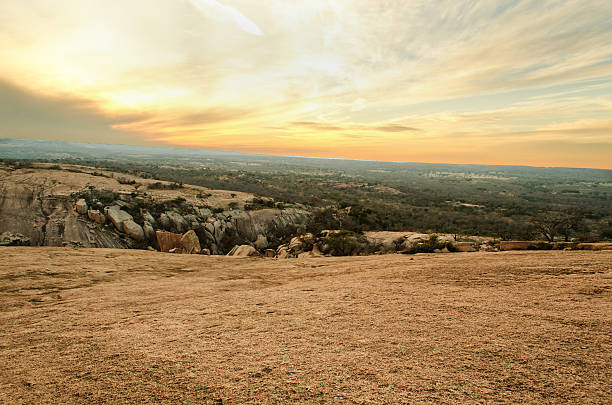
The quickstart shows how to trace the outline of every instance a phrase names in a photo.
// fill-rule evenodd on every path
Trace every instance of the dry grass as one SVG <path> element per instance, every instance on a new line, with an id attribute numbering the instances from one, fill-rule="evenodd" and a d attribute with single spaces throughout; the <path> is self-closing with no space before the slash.
<path id="1" fill-rule="evenodd" d="M 174 255 L 142 251 L 45 248 L 1 248 L 0 258 L 0 400 L 9 403 L 221 403 L 384 403 L 455 402 L 610 403 L 612 385 L 612 252 L 515 252 L 279 260 Z"/>

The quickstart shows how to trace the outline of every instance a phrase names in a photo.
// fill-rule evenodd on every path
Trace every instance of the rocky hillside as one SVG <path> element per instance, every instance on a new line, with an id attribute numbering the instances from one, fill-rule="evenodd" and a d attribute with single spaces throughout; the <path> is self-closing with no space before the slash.
<path id="1" fill-rule="evenodd" d="M 67 245 L 88 247 L 135 248 L 157 247 L 156 231 L 183 232 L 194 230 L 202 247 L 214 254 L 226 254 L 236 245 L 245 244 L 252 245 L 261 250 L 270 246 L 275 247 L 292 235 L 303 232 L 312 212 L 302 205 L 290 205 L 276 203 L 270 199 L 258 198 L 251 194 L 224 190 L 217 190 L 147 179 L 80 166 L 37 164 L 30 167 L 0 166 L 0 233 L 9 244 L 29 244 L 37 246 L 58 246 Z"/>

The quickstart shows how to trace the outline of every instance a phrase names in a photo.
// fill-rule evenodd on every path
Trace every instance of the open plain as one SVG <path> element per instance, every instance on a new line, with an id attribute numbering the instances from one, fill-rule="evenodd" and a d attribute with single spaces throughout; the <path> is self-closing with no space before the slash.
<path id="1" fill-rule="evenodd" d="M 404 255 L 279 260 L 168 254 L 133 250 L 0 247 L 0 401 L 6 403 L 392 403 L 455 402 L 610 403 L 612 390 L 612 252 L 558 251 Z"/>

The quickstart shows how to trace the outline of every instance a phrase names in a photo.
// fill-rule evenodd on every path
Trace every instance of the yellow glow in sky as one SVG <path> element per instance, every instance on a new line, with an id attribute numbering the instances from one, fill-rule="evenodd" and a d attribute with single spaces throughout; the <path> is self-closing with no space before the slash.
<path id="1" fill-rule="evenodd" d="M 108 1 L 87 0 L 8 0 L 0 2 L 0 105 L 10 106 L 19 93 L 19 111 L 0 123 L 0 136 L 138 144 L 163 144 L 260 153 L 355 158 L 381 160 L 612 168 L 612 8 L 607 1 L 432 1 L 324 0 L 295 1 L 211 0 Z"/>

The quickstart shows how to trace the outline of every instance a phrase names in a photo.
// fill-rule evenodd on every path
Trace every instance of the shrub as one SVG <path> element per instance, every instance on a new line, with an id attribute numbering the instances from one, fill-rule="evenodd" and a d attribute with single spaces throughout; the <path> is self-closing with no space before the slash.
<path id="1" fill-rule="evenodd" d="M 424 253 L 433 253 L 437 250 L 440 250 L 446 248 L 450 251 L 456 251 L 455 245 L 450 242 L 444 242 L 440 241 L 437 235 L 432 234 L 427 241 L 416 244 L 412 246 L 408 249 L 401 253 L 407 254 Z"/>
<path id="2" fill-rule="evenodd" d="M 342 230 L 342 231 L 329 235 L 324 239 L 323 244 L 328 246 L 329 253 L 333 256 L 348 256 L 372 253 L 373 249 L 365 236 L 348 230 Z"/>

